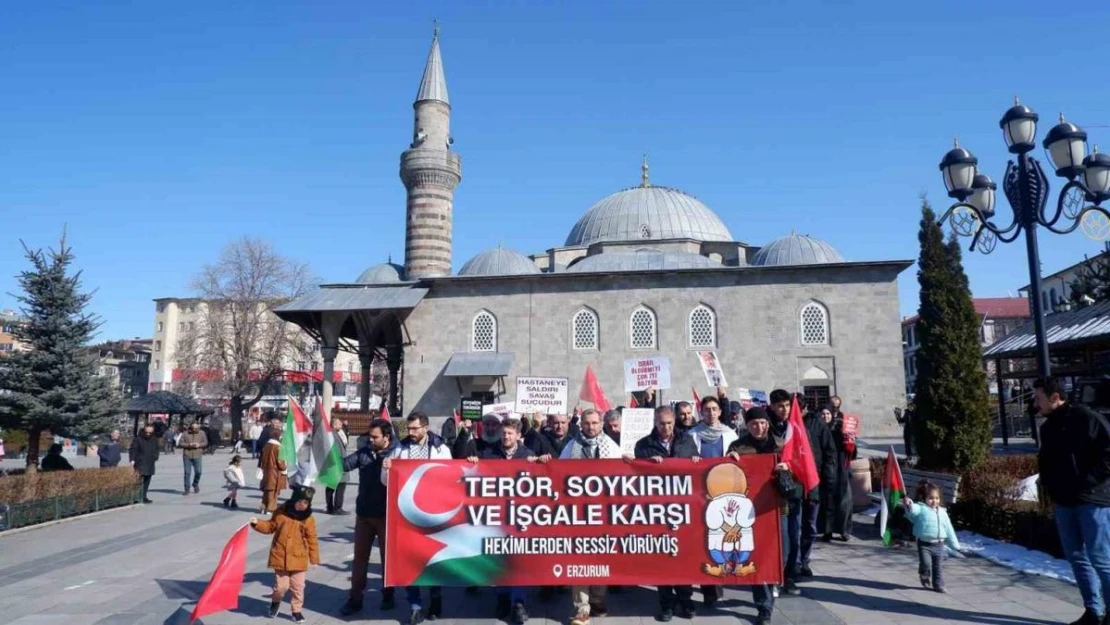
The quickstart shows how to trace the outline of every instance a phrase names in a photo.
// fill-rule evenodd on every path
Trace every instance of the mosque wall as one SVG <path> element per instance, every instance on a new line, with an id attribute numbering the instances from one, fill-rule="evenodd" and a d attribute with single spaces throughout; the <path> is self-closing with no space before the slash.
<path id="1" fill-rule="evenodd" d="M 628 404 L 623 382 L 624 359 L 650 355 L 670 357 L 672 386 L 663 392 L 663 400 L 689 400 L 693 386 L 702 396 L 711 392 L 688 336 L 688 314 L 701 303 L 714 310 L 717 322 L 717 352 L 730 386 L 768 391 L 780 387 L 792 390 L 823 382 L 803 379 L 826 376 L 832 393 L 841 395 L 846 411 L 861 414 L 863 435 L 897 435 L 893 407 L 904 405 L 904 379 L 896 277 L 905 263 L 656 274 L 587 274 L 465 280 L 454 278 L 435 280 L 429 293 L 405 323 L 412 342 L 405 354 L 405 411 L 421 410 L 433 416 L 449 416 L 461 397 L 458 383 L 442 374 L 453 353 L 471 351 L 472 319 L 483 309 L 493 314 L 497 323 L 496 351 L 513 354 L 511 371 L 504 381 L 502 402 L 515 399 L 515 376 L 567 376 L 573 405 L 587 365 L 592 365 L 612 405 Z M 829 344 L 819 346 L 802 346 L 800 316 L 803 306 L 816 301 L 828 310 Z M 572 350 L 572 316 L 584 306 L 598 314 L 600 346 L 596 350 Z M 653 310 L 657 319 L 656 349 L 630 348 L 630 316 L 641 305 Z"/>

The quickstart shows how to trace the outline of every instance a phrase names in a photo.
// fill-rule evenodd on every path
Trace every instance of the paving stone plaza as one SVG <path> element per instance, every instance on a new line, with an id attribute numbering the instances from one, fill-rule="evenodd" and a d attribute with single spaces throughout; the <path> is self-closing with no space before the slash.
<path id="1" fill-rule="evenodd" d="M 222 507 L 221 473 L 229 455 L 223 451 L 205 458 L 201 494 L 181 496 L 181 456 L 162 456 L 152 486 L 153 504 L 116 510 L 27 530 L 0 534 L 0 622 L 10 625 L 184 625 L 195 602 L 210 577 L 224 543 L 258 505 L 261 493 L 252 488 L 240 493 L 242 509 L 230 512 Z M 777 599 L 773 623 L 784 625 L 975 623 L 986 625 L 1048 625 L 1073 621 L 1083 611 L 1077 588 L 1056 580 L 1022 574 L 975 557 L 947 562 L 948 595 L 937 595 L 918 586 L 915 551 L 883 549 L 866 517 L 857 517 L 855 541 L 817 545 L 813 566 L 816 578 L 803 585 L 803 596 Z M 348 591 L 354 516 L 335 517 L 317 514 L 323 564 L 308 573 L 305 616 L 313 625 L 332 625 L 349 621 L 337 615 Z M 265 568 L 269 537 L 251 533 L 246 580 L 238 609 L 204 618 L 205 625 L 264 623 L 272 572 Z M 657 606 L 654 589 L 637 587 L 609 597 L 610 617 L 594 619 L 600 625 L 653 624 Z M 493 624 L 494 597 L 488 589 L 477 597 L 465 596 L 461 589 L 448 589 L 445 598 L 445 616 L 438 624 Z M 754 621 L 755 613 L 747 589 L 729 588 L 714 614 L 698 614 L 695 623 L 741 623 Z M 565 623 L 570 611 L 569 597 L 561 594 L 548 604 L 533 598 L 529 605 L 532 624 Z M 377 612 L 378 592 L 369 590 L 364 613 L 348 622 L 394 624 L 408 617 L 401 600 L 391 614 Z M 372 589 L 381 573 L 376 548 L 370 571 Z M 276 622 L 290 622 L 287 602 Z M 75 459 L 77 468 L 91 465 L 84 457 Z M 4 468 L 19 466 L 19 461 L 7 460 Z"/>

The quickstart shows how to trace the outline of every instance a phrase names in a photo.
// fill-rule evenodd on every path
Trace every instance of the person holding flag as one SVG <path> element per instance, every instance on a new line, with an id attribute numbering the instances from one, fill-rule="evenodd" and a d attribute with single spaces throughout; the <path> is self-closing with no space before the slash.
<path id="1" fill-rule="evenodd" d="M 311 502 L 315 491 L 310 486 L 295 489 L 290 499 L 266 521 L 251 517 L 250 524 L 257 532 L 273 535 L 267 566 L 274 570 L 276 578 L 269 610 L 269 617 L 274 618 L 278 613 L 285 594 L 291 590 L 291 616 L 294 623 L 302 623 L 306 620 L 302 613 L 307 570 L 311 567 L 320 564 L 319 549 L 315 520 L 312 516 Z"/>
<path id="2" fill-rule="evenodd" d="M 260 468 L 263 476 L 260 485 L 263 494 L 260 513 L 269 513 L 275 511 L 278 494 L 288 486 L 285 472 L 288 466 L 281 456 L 282 448 L 281 436 L 282 432 L 282 425 L 276 425 L 271 428 L 272 435 L 261 449 Z"/>
<path id="3" fill-rule="evenodd" d="M 341 515 L 349 515 L 348 511 L 343 508 L 346 487 L 348 480 L 348 474 L 342 471 L 335 486 L 327 486 L 325 493 L 326 510 L 328 514 Z M 340 459 L 345 458 L 349 442 L 349 438 L 341 419 L 334 417 L 331 421 L 333 441 L 333 445 Z"/>
<path id="4" fill-rule="evenodd" d="M 819 414 L 811 411 L 803 413 L 801 407 L 804 403 L 804 398 L 799 394 L 794 394 L 791 411 L 791 423 L 801 422 L 806 433 L 807 446 L 797 446 L 793 448 L 804 454 L 808 450 L 807 472 L 811 467 L 816 469 L 816 485 L 810 477 L 805 484 L 805 491 L 800 502 L 801 510 L 800 518 L 801 530 L 796 571 L 798 578 L 812 578 L 813 573 L 810 567 L 810 557 L 818 535 L 818 521 L 821 505 L 821 484 L 832 485 L 836 484 L 837 468 L 837 449 L 829 426 Z"/>
<path id="5" fill-rule="evenodd" d="M 412 412 L 407 419 L 407 438 L 392 452 L 391 456 L 383 461 L 380 480 L 384 484 L 388 484 L 388 473 L 393 459 L 406 459 L 427 461 L 452 459 L 451 450 L 439 436 L 429 432 L 429 420 L 424 412 Z M 406 596 L 411 608 L 409 625 L 417 625 L 426 619 L 433 620 L 442 616 L 442 588 L 438 586 L 429 587 L 429 605 L 426 614 L 422 605 L 420 587 L 411 586 L 406 588 Z"/>

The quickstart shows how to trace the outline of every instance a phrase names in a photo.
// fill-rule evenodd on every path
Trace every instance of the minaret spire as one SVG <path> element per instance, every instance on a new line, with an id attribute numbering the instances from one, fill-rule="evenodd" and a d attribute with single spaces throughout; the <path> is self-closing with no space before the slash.
<path id="1" fill-rule="evenodd" d="M 415 101 L 434 100 L 449 104 L 448 94 L 438 38 L 440 29 L 438 21 L 434 24 L 434 31 L 432 45 L 428 55 L 425 68 Z"/>
<path id="2" fill-rule="evenodd" d="M 641 187 L 646 188 L 650 186 L 649 175 L 649 170 L 648 157 L 646 151 L 643 155 L 643 158 L 641 168 Z"/>

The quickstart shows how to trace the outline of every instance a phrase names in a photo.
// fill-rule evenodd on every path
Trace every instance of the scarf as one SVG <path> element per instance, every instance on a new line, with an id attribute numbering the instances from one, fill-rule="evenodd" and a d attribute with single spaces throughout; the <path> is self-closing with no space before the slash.
<path id="1" fill-rule="evenodd" d="M 575 436 L 571 442 L 574 447 L 571 453 L 571 457 L 577 459 L 591 459 L 611 457 L 619 457 L 619 449 L 614 451 L 615 444 L 610 437 L 603 432 L 593 438 L 586 438 L 580 430 Z"/>
<path id="2" fill-rule="evenodd" d="M 712 425 L 707 422 L 703 422 L 705 427 L 698 431 L 698 435 L 703 443 L 714 443 L 722 437 L 723 433 L 729 427 L 719 420 L 716 425 Z"/>

